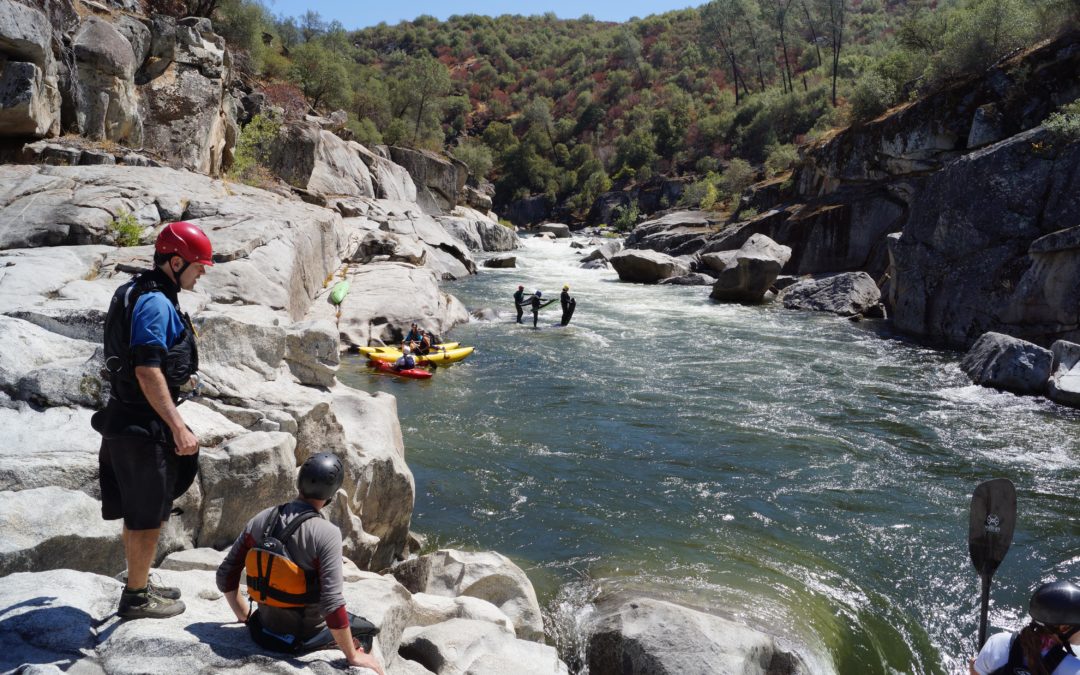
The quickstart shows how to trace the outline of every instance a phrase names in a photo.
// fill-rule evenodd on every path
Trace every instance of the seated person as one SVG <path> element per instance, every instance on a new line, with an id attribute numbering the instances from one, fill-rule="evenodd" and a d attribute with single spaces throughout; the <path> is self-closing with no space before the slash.
<path id="1" fill-rule="evenodd" d="M 403 347 L 408 346 L 414 348 L 421 342 L 424 332 L 422 329 L 418 328 L 416 322 L 412 323 L 409 331 L 403 339 L 402 344 Z"/>
<path id="2" fill-rule="evenodd" d="M 397 371 L 415 368 L 416 363 L 415 357 L 412 354 L 412 349 L 407 345 L 402 348 L 402 356 L 397 359 L 393 364 L 393 368 Z"/>
<path id="3" fill-rule="evenodd" d="M 253 641 L 265 649 L 291 655 L 337 647 L 343 652 L 348 665 L 369 668 L 382 675 L 384 671 L 371 653 L 372 641 L 378 630 L 372 623 L 347 612 L 343 592 L 342 542 L 340 530 L 320 514 L 341 487 L 345 469 L 337 456 L 329 453 L 317 453 L 304 462 L 298 474 L 298 496 L 293 501 L 261 511 L 248 522 L 217 571 L 216 582 L 239 622 L 246 623 Z M 259 606 L 253 613 L 248 600 L 239 595 L 240 576 L 247 571 L 248 594 Z"/>

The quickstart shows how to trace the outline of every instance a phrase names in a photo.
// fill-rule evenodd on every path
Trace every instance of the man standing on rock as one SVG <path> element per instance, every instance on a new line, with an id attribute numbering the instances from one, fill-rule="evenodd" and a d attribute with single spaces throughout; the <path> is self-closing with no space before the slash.
<path id="1" fill-rule="evenodd" d="M 291 502 L 263 510 L 250 520 L 217 570 L 217 585 L 239 621 L 247 624 L 252 639 L 263 648 L 293 655 L 337 647 L 343 652 L 349 665 L 369 668 L 383 674 L 377 659 L 371 655 L 372 639 L 379 631 L 372 623 L 347 612 L 343 591 L 343 550 L 340 530 L 322 516 L 321 511 L 332 499 L 343 483 L 344 468 L 340 459 L 332 453 L 318 453 L 306 460 L 299 470 L 297 482 L 298 496 Z M 239 594 L 240 575 L 246 571 L 248 593 L 259 605 L 254 614 L 247 599 Z"/>
<path id="2" fill-rule="evenodd" d="M 513 296 L 517 313 L 517 323 L 521 324 L 524 310 L 524 285 L 519 285 Z"/>
<path id="3" fill-rule="evenodd" d="M 179 308 L 178 295 L 181 290 L 192 290 L 207 266 L 213 265 L 211 243 L 199 226 L 179 221 L 163 227 L 155 243 L 154 268 L 120 287 L 114 294 L 105 320 L 104 341 L 105 370 L 112 388 L 107 407 L 93 416 L 92 426 L 104 436 L 98 458 L 103 519 L 123 519 L 123 541 L 127 567 L 125 588 L 122 592 L 117 613 L 122 618 L 167 618 L 184 612 L 179 589 L 157 585 L 148 578 L 163 523 L 171 516 L 173 500 L 183 494 L 194 480 L 198 467 L 198 442 L 176 408 L 182 401 L 181 388 L 188 385 L 198 370 L 197 337 L 189 318 Z"/>

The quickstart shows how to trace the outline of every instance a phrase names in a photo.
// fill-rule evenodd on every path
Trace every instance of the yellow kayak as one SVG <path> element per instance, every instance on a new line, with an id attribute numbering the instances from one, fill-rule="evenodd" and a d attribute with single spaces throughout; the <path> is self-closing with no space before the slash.
<path id="1" fill-rule="evenodd" d="M 397 352 L 400 356 L 400 347 L 396 346 L 368 346 L 359 348 L 359 353 L 367 355 L 376 353 Z M 437 345 L 431 349 L 434 351 L 445 349 L 449 350 L 459 347 L 459 342 L 450 342 Z"/>
<path id="2" fill-rule="evenodd" d="M 462 360 L 472 354 L 475 349 L 472 347 L 458 347 L 458 348 L 434 351 L 426 355 L 417 355 L 416 360 L 418 364 L 445 364 L 454 363 Z M 384 361 L 396 361 L 403 354 L 397 350 L 389 350 L 379 352 L 369 353 L 368 357 L 373 360 Z"/>

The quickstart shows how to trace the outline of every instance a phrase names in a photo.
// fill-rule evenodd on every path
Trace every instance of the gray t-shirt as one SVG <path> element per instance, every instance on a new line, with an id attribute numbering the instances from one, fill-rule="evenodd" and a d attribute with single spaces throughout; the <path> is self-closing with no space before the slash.
<path id="1" fill-rule="evenodd" d="M 286 545 L 291 558 L 300 568 L 318 572 L 320 587 L 320 600 L 317 607 L 318 614 L 322 617 L 327 617 L 346 605 L 343 593 L 342 542 L 340 530 L 320 515 L 302 523 Z M 227 556 L 217 570 L 216 581 L 219 590 L 225 592 L 237 589 L 243 572 L 247 553 L 261 538 L 269 520 L 278 511 L 276 506 L 262 511 L 250 520 L 232 546 Z M 281 512 L 279 532 L 301 513 L 315 510 L 311 505 L 299 498 L 285 505 Z"/>

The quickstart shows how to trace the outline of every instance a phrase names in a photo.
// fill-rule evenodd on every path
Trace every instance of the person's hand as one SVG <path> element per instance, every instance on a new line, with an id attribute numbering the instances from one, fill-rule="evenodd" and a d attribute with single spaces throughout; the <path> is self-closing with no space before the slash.
<path id="1" fill-rule="evenodd" d="M 185 426 L 178 430 L 173 430 L 174 442 L 176 446 L 176 453 L 181 456 L 192 455 L 198 452 L 199 447 L 197 437 Z"/>
<path id="2" fill-rule="evenodd" d="M 357 649 L 353 658 L 347 658 L 346 661 L 349 666 L 369 668 L 380 675 L 385 675 L 383 670 L 378 661 L 375 657 L 362 651 L 357 643 Z M 354 639 L 354 642 L 359 642 Z"/>

